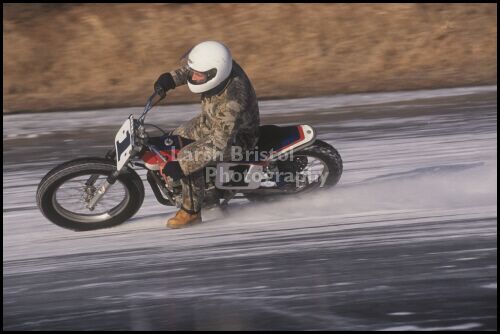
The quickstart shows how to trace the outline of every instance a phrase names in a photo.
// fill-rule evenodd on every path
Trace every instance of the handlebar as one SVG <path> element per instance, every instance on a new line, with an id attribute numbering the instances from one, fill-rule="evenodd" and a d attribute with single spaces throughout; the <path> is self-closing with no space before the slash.
<path id="1" fill-rule="evenodd" d="M 138 127 L 136 128 L 136 132 L 142 146 L 143 145 L 147 145 L 148 137 L 144 125 L 144 123 L 147 113 L 162 100 L 165 98 L 165 95 L 160 95 L 155 91 L 148 99 L 143 112 L 142 114 L 137 121 L 138 123 Z M 156 96 L 160 97 L 156 101 L 154 102 L 153 102 Z"/>
<path id="2" fill-rule="evenodd" d="M 164 99 L 166 95 L 161 96 L 155 91 L 148 99 L 143 112 L 139 119 L 138 119 L 142 126 L 142 123 L 143 125 L 147 113 L 162 100 Z M 153 103 L 153 101 L 156 96 L 160 97 L 159 98 L 156 102 Z"/>

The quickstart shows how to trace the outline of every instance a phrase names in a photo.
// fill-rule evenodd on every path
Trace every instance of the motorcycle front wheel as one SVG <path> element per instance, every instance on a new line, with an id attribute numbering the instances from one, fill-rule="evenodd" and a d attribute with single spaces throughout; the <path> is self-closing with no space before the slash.
<path id="1" fill-rule="evenodd" d="M 60 165 L 51 170 L 41 181 L 38 187 L 36 197 L 38 207 L 44 216 L 58 226 L 76 231 L 86 231 L 112 227 L 121 224 L 133 216 L 140 208 L 144 199 L 144 187 L 141 179 L 131 168 L 123 171 L 115 182 L 97 204 L 94 210 L 89 210 L 86 206 L 93 194 L 106 179 L 115 169 L 115 161 L 99 158 L 83 158 L 70 161 Z"/>

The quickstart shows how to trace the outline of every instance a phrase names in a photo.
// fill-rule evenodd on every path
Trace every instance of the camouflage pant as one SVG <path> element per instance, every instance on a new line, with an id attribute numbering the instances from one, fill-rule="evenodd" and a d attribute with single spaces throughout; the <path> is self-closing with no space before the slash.
<path id="1" fill-rule="evenodd" d="M 177 159 L 186 177 L 181 179 L 182 189 L 182 206 L 186 209 L 198 212 L 202 207 L 211 206 L 219 203 L 215 189 L 211 190 L 205 195 L 205 182 L 204 167 L 214 162 L 219 155 L 226 152 L 217 148 L 210 141 L 206 139 L 207 129 L 196 124 L 196 120 L 192 120 L 173 131 L 173 134 L 181 136 L 196 141 L 184 147 L 183 147 L 177 156 Z"/>

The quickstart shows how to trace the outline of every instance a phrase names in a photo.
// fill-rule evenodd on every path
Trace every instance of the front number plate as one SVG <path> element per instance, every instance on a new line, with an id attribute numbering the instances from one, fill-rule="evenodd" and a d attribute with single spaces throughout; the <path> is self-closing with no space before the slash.
<path id="1" fill-rule="evenodd" d="M 115 143 L 117 159 L 117 170 L 120 171 L 123 166 L 129 161 L 131 154 L 133 150 L 133 132 L 132 123 L 131 119 L 127 119 L 123 124 L 120 129 L 117 133 L 115 137 Z"/>

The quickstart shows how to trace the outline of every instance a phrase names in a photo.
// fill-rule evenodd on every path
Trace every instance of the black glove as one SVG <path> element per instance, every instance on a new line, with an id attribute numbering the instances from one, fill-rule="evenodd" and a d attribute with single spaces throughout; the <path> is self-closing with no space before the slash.
<path id="1" fill-rule="evenodd" d="M 178 161 L 169 161 L 165 166 L 162 171 L 166 175 L 170 177 L 175 181 L 177 181 L 183 177 L 185 176 L 182 170 Z"/>
<path id="2" fill-rule="evenodd" d="M 160 76 L 154 84 L 154 89 L 157 94 L 163 98 L 166 95 L 167 91 L 171 90 L 175 88 L 175 83 L 173 78 L 171 74 L 167 72 L 161 75 Z"/>

